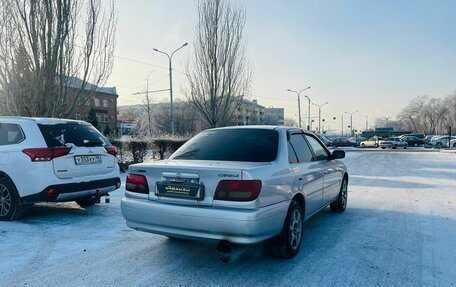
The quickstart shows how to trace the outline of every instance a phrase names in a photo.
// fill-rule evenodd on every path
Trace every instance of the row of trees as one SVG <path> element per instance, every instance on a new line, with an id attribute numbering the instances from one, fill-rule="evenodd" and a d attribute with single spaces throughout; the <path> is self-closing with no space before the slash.
<path id="1" fill-rule="evenodd" d="M 116 26 L 116 15 L 113 3 L 111 5 L 101 4 L 101 0 L 59 0 L 47 1 L 25 0 L 1 0 L 0 7 L 0 100 L 3 115 L 35 116 L 68 117 L 76 107 L 85 103 L 91 96 L 90 90 L 103 85 L 109 76 L 112 68 Z"/>
<path id="2" fill-rule="evenodd" d="M 404 129 L 416 132 L 419 132 L 427 134 L 446 134 L 450 126 L 454 128 L 456 127 L 456 92 L 455 94 L 442 98 L 431 98 L 427 96 L 420 96 L 413 99 L 401 112 L 397 117 Z"/>
<path id="3" fill-rule="evenodd" d="M 1 0 L 0 8 L 0 114 L 30 116 L 69 117 L 78 106 L 82 105 L 92 96 L 90 90 L 104 85 L 112 70 L 116 25 L 117 19 L 114 4 L 107 5 L 99 0 L 62 0 L 46 1 L 24 0 Z M 199 0 L 197 4 L 198 18 L 193 53 L 186 68 L 187 84 L 181 88 L 192 108 L 176 107 L 176 117 L 183 119 L 176 122 L 176 132 L 182 134 L 188 130 L 197 130 L 203 128 L 231 125 L 234 112 L 243 96 L 248 94 L 252 75 L 247 61 L 244 34 L 246 15 L 244 7 L 227 0 Z M 168 132 L 169 112 L 166 106 L 151 116 L 149 96 L 144 103 L 146 118 L 138 117 L 142 132 L 148 136 L 156 132 L 163 133 Z M 96 122 L 92 115 L 90 120 Z"/>

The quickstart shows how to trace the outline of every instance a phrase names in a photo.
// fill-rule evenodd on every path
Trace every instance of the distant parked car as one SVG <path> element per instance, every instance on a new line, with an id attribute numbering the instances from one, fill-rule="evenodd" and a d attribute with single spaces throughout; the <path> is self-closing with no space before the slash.
<path id="1" fill-rule="evenodd" d="M 424 144 L 424 140 L 414 136 L 406 135 L 404 135 L 398 138 L 402 139 L 400 140 L 408 143 L 406 144 L 409 146 L 413 146 L 415 147 L 420 146 Z"/>
<path id="2" fill-rule="evenodd" d="M 424 133 L 414 133 L 410 134 L 405 134 L 401 136 L 412 136 L 417 138 L 423 140 L 427 137 Z"/>
<path id="3" fill-rule="evenodd" d="M 361 142 L 360 145 L 360 147 L 366 148 L 367 147 L 373 147 L 377 148 L 379 145 L 379 139 L 377 137 L 373 137 L 369 139 Z"/>
<path id="4" fill-rule="evenodd" d="M 322 134 L 315 134 L 327 147 L 331 147 L 332 145 L 332 141 L 324 135 Z"/>
<path id="5" fill-rule="evenodd" d="M 357 144 L 348 140 L 347 138 L 343 137 L 337 137 L 339 138 L 335 138 L 332 142 L 332 145 L 335 147 L 354 147 L 358 146 Z"/>
<path id="6" fill-rule="evenodd" d="M 252 244 L 271 239 L 272 247 L 276 254 L 285 257 L 294 257 L 299 251 L 303 235 L 303 222 L 329 205 L 333 212 L 342 212 L 346 209 L 348 176 L 344 163 L 339 160 L 345 156 L 345 151 L 337 150 L 331 153 L 312 133 L 298 129 L 282 127 L 256 126 L 220 128 L 203 131 L 178 149 L 168 160 L 131 165 L 126 180 L 126 191 L 121 203 L 121 211 L 128 227 L 138 230 L 168 236 L 172 238 L 197 239 L 219 241 L 219 247 L 231 244 Z"/>
<path id="7" fill-rule="evenodd" d="M 379 145 L 382 149 L 391 148 L 393 149 L 402 148 L 406 149 L 407 147 L 407 142 L 403 141 L 398 137 L 392 137 L 382 140 L 379 141 Z"/>
<path id="8" fill-rule="evenodd" d="M 452 139 L 450 143 L 450 147 L 455 148 L 456 148 L 456 139 Z"/>
<path id="9" fill-rule="evenodd" d="M 116 148 L 112 146 L 107 139 L 90 124 L 86 122 L 60 119 L 9 117 L 0 117 L 0 220 L 12 220 L 20 218 L 23 214 L 24 206 L 39 202 L 56 202 L 75 201 L 82 206 L 89 206 L 99 202 L 101 196 L 106 195 L 120 187 L 119 169 L 116 156 Z"/>
<path id="10" fill-rule="evenodd" d="M 450 136 L 436 136 L 431 139 L 430 144 L 432 146 L 438 148 L 448 147 L 449 137 Z M 451 139 L 452 140 L 456 139 L 456 136 L 452 136 Z"/>
<path id="11" fill-rule="evenodd" d="M 360 145 L 361 142 L 366 140 L 366 138 L 364 137 L 351 137 L 347 139 L 352 142 L 358 144 L 356 145 Z"/>

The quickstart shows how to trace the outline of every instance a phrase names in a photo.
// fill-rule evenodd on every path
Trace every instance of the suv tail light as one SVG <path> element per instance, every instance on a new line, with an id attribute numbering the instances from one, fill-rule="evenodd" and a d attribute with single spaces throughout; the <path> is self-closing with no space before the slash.
<path id="1" fill-rule="evenodd" d="M 149 193 L 149 189 L 148 184 L 146 177 L 142 175 L 128 174 L 126 180 L 126 190 L 132 192 L 148 194 Z"/>
<path id="2" fill-rule="evenodd" d="M 70 148 L 66 147 L 55 147 L 53 148 L 40 148 L 24 149 L 23 152 L 29 156 L 33 162 L 38 162 L 51 161 L 52 159 L 67 155 L 70 151 Z"/>
<path id="3" fill-rule="evenodd" d="M 104 147 L 108 154 L 115 156 L 117 156 L 117 148 L 114 146 L 106 146 Z"/>
<path id="4" fill-rule="evenodd" d="M 215 192 L 214 200 L 235 201 L 251 201 L 257 199 L 260 194 L 261 190 L 262 184 L 261 180 L 221 180 L 218 185 Z"/>

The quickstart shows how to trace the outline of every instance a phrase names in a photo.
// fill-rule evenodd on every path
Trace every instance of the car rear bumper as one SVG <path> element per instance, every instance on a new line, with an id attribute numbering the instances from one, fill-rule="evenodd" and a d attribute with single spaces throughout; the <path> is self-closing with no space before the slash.
<path id="1" fill-rule="evenodd" d="M 47 187 L 38 193 L 26 196 L 21 198 L 23 203 L 52 202 L 62 202 L 69 201 L 97 196 L 101 196 L 106 195 L 110 192 L 119 188 L 121 184 L 120 178 L 116 177 L 111 178 L 86 182 L 73 183 L 52 185 Z"/>
<path id="2" fill-rule="evenodd" d="M 127 226 L 137 230 L 175 237 L 190 239 L 225 240 L 235 243 L 244 244 L 251 244 L 260 242 L 280 234 L 288 210 L 289 202 L 283 202 L 253 210 L 247 210 L 209 207 L 176 205 L 157 202 L 144 199 L 126 197 L 122 199 L 121 206 L 122 215 L 126 220 Z"/>

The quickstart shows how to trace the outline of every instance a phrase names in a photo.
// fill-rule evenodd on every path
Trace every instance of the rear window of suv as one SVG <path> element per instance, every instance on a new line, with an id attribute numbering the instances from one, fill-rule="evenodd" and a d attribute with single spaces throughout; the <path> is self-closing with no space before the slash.
<path id="1" fill-rule="evenodd" d="M 200 133 L 185 144 L 172 155 L 171 159 L 198 160 L 233 161 L 256 162 L 271 162 L 275 160 L 277 156 L 278 148 L 279 135 L 276 130 L 256 129 L 226 129 L 222 130 L 211 130 Z"/>
<path id="2" fill-rule="evenodd" d="M 75 123 L 69 122 L 70 123 L 48 124 L 37 124 L 45 140 L 48 147 L 55 147 L 64 146 L 70 144 L 80 147 L 85 146 L 103 146 L 110 145 L 109 141 L 96 129 L 92 126 L 88 124 Z"/>

